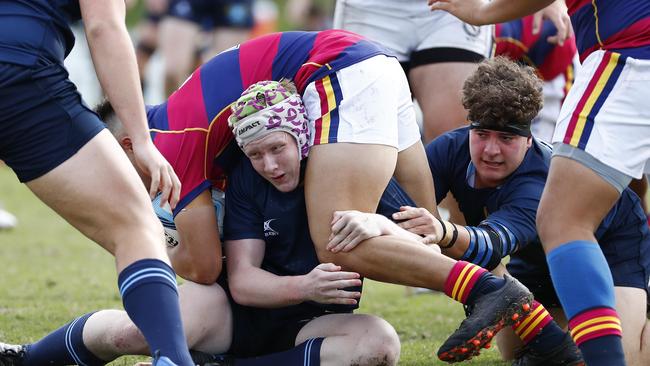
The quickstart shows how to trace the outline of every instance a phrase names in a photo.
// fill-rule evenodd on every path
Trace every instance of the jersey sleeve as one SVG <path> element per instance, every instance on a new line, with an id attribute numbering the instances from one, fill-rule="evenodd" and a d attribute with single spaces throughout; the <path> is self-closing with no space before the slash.
<path id="1" fill-rule="evenodd" d="M 228 186 L 226 190 L 224 229 L 224 240 L 255 239 L 259 239 L 264 240 L 263 216 L 256 204 L 253 196 L 256 179 L 251 173 L 252 169 L 248 160 L 244 159 L 234 170 L 230 178 Z"/>
<path id="2" fill-rule="evenodd" d="M 392 214 L 399 211 L 401 206 L 411 206 L 416 207 L 415 203 L 401 187 L 394 178 L 391 178 L 386 189 L 383 194 L 380 200 L 376 213 L 380 214 L 392 220 Z"/>
<path id="3" fill-rule="evenodd" d="M 447 134 L 443 134 L 427 145 L 426 149 L 426 153 L 434 183 L 436 202 L 439 203 L 443 200 L 449 191 L 453 176 L 452 178 L 453 173 L 451 168 L 451 159 L 455 156 L 452 152 L 452 138 Z"/>
<path id="4" fill-rule="evenodd" d="M 537 210 L 544 185 L 543 180 L 528 179 L 514 186 L 508 187 L 509 193 L 502 193 L 504 197 L 501 202 L 497 211 L 491 213 L 481 224 L 489 226 L 501 236 L 514 244 L 513 250 L 521 249 L 537 239 L 537 233 L 535 220 Z"/>

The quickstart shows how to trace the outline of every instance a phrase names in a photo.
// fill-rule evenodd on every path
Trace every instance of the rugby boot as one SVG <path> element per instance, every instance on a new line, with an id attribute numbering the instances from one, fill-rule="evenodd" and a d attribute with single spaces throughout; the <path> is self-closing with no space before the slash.
<path id="1" fill-rule="evenodd" d="M 505 327 L 513 324 L 530 312 L 533 299 L 532 293 L 516 279 L 506 274 L 504 277 L 505 283 L 500 289 L 481 295 L 470 308 L 466 309 L 470 314 L 462 322 L 459 327 L 445 342 L 439 349 L 437 353 L 440 360 L 451 363 L 465 361 L 479 354 L 481 348 L 488 348 L 491 341 L 498 331 Z"/>
<path id="2" fill-rule="evenodd" d="M 190 350 L 190 354 L 194 363 L 198 366 L 233 366 L 234 362 L 231 356 L 225 355 L 214 355 L 198 351 Z"/>
<path id="3" fill-rule="evenodd" d="M 579 349 L 568 334 L 566 334 L 565 338 L 561 344 L 547 352 L 540 353 L 530 348 L 524 347 L 512 364 L 512 366 L 585 366 L 586 364 Z"/>
<path id="4" fill-rule="evenodd" d="M 21 345 L 13 345 L 0 342 L 0 366 L 21 366 L 26 353 L 25 350 L 25 346 Z"/>

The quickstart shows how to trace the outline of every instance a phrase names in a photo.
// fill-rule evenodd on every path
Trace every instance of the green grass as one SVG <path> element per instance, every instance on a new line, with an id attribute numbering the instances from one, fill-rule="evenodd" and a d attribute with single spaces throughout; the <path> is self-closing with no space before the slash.
<path id="1" fill-rule="evenodd" d="M 12 343 L 25 343 L 37 340 L 75 317 L 87 312 L 103 308 L 122 308 L 116 286 L 116 276 L 112 257 L 80 234 L 43 204 L 23 185 L 19 184 L 13 173 L 7 167 L 0 167 L 0 202 L 19 218 L 19 227 L 10 231 L 0 231 L 0 340 Z M 462 309 L 458 304 L 439 294 L 428 294 L 406 297 L 403 287 L 367 281 L 364 288 L 361 312 L 376 314 L 388 320 L 398 331 L 402 344 L 401 365 L 415 366 L 444 364 L 436 359 L 434 353 L 438 347 L 455 328 L 463 317 Z M 465 363 L 469 365 L 507 365 L 499 361 L 498 353 L 493 347 L 476 360 Z M 138 358 L 127 357 L 116 360 L 110 365 L 132 365 Z"/>

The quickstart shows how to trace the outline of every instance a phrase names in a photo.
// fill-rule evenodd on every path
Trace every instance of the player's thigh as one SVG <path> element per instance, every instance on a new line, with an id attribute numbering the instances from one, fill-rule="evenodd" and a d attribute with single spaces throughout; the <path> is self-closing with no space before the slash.
<path id="1" fill-rule="evenodd" d="M 437 209 L 435 198 L 435 189 L 432 176 L 429 168 L 427 156 L 422 144 L 419 140 L 411 146 L 399 152 L 394 176 L 419 207 L 424 207 L 436 215 Z"/>
<path id="2" fill-rule="evenodd" d="M 136 243 L 146 248 L 146 242 L 159 242 L 162 252 L 162 228 L 155 217 L 144 186 L 130 162 L 108 130 L 102 130 L 73 155 L 51 171 L 27 183 L 28 187 L 44 202 L 89 238 L 101 245 L 111 253 L 115 253 L 117 246 L 122 243 Z"/>
<path id="3" fill-rule="evenodd" d="M 314 146 L 311 149 L 305 177 L 305 196 L 311 236 L 317 248 L 324 249 L 331 231 L 330 227 L 334 211 L 341 210 L 357 210 L 363 212 L 374 212 L 385 189 L 393 173 L 397 159 L 397 149 L 392 146 L 368 144 L 337 143 Z"/>
<path id="4" fill-rule="evenodd" d="M 467 112 L 462 105 L 462 86 L 467 77 L 476 70 L 478 64 L 465 62 L 446 62 L 421 65 L 410 70 L 409 78 L 413 92 L 423 112 L 424 141 L 428 142 L 447 131 L 465 125 Z"/>
<path id="5" fill-rule="evenodd" d="M 561 156 L 554 156 L 551 161 L 548 178 L 542 196 L 537 214 L 537 227 L 546 252 L 563 243 L 576 240 L 593 240 L 593 234 L 597 227 L 619 197 L 619 193 L 616 188 L 590 168 L 575 160 Z"/>
<path id="6" fill-rule="evenodd" d="M 305 179 L 305 194 L 311 234 L 317 248 L 323 248 L 328 238 L 333 210 L 356 210 L 374 213 L 382 193 L 395 169 L 398 151 L 411 146 L 418 137 L 413 117 L 409 122 L 400 120 L 412 106 L 408 93 L 408 84 L 398 62 L 394 59 L 384 56 L 376 56 L 348 67 L 309 84 L 306 89 L 303 98 L 313 134 L 313 145 L 310 150 Z"/>
<path id="7" fill-rule="evenodd" d="M 642 365 L 641 360 L 645 357 L 647 363 L 648 352 L 647 348 L 650 342 L 649 337 L 644 335 L 648 322 L 646 315 L 647 299 L 647 294 L 645 290 L 637 288 L 615 286 L 616 302 L 616 307 L 623 331 L 623 345 L 628 365 Z M 645 350 L 645 355 L 641 351 Z"/>
<path id="8" fill-rule="evenodd" d="M 187 281 L 179 287 L 179 296 L 181 312 L 185 333 L 188 339 L 188 344 L 191 349 L 213 354 L 226 352 L 230 347 L 232 336 L 233 319 L 230 304 L 224 290 L 217 284 L 207 286 Z"/>

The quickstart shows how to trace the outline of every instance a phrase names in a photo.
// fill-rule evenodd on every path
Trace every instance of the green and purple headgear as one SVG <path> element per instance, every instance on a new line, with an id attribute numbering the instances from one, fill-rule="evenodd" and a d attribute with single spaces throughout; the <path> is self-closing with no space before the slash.
<path id="1" fill-rule="evenodd" d="M 299 152 L 301 159 L 307 157 L 309 150 L 310 136 L 307 115 L 300 95 L 286 87 L 283 83 L 275 81 L 262 81 L 248 87 L 231 107 L 232 113 L 228 121 L 237 142 L 242 149 L 249 143 L 267 135 L 272 132 L 281 131 L 287 132 L 296 139 Z"/>

